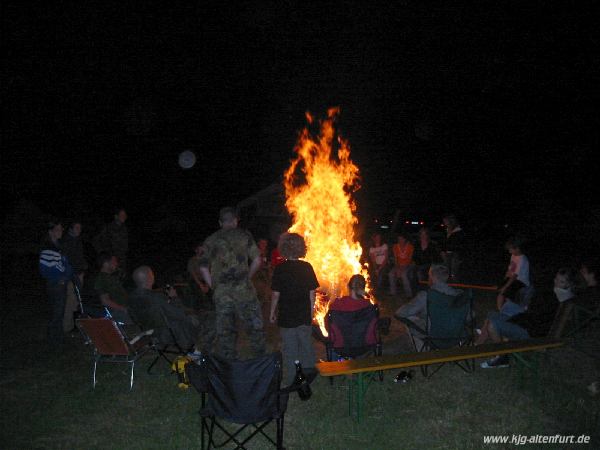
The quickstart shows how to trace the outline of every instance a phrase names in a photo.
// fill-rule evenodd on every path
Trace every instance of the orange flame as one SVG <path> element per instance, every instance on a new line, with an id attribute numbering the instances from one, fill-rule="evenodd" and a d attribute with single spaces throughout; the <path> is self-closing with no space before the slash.
<path id="1" fill-rule="evenodd" d="M 328 309 L 328 302 L 342 294 L 351 275 L 359 273 L 368 278 L 367 269 L 360 264 L 362 249 L 354 237 L 354 227 L 358 221 L 355 215 L 356 207 L 351 194 L 359 188 L 359 169 L 350 159 L 350 151 L 348 142 L 338 136 L 337 140 L 339 147 L 336 159 L 332 157 L 335 133 L 334 122 L 340 108 L 331 108 L 328 112 L 328 118 L 320 122 L 320 132 L 318 137 L 312 137 L 307 127 L 301 132 L 295 148 L 297 155 L 284 175 L 284 184 L 286 192 L 286 206 L 293 219 L 293 224 L 288 231 L 299 233 L 304 237 L 307 247 L 306 260 L 311 263 L 319 280 L 322 291 L 318 293 L 315 308 L 315 319 L 319 325 L 324 336 L 328 336 L 323 323 Z M 307 111 L 306 116 L 309 124 L 313 122 L 312 116 Z"/>

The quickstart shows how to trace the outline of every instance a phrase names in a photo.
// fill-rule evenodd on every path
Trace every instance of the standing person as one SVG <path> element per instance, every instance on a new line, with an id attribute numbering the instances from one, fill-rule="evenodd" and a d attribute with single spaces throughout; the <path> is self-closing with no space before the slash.
<path id="1" fill-rule="evenodd" d="M 403 285 L 404 293 L 407 299 L 412 298 L 412 290 L 411 283 L 409 278 L 410 274 L 410 267 L 413 263 L 413 256 L 414 248 L 413 244 L 409 241 L 406 233 L 402 232 L 397 235 L 397 242 L 393 247 L 394 260 L 395 264 L 389 273 L 390 291 L 390 295 L 396 295 L 397 289 L 397 280 L 401 278 Z"/>
<path id="2" fill-rule="evenodd" d="M 74 273 L 67 257 L 62 254 L 60 242 L 63 232 L 63 226 L 57 219 L 51 219 L 48 223 L 48 230 L 47 235 L 42 245 L 39 260 L 39 267 L 40 273 L 46 281 L 46 291 L 50 308 L 50 318 L 48 324 L 47 335 L 47 339 L 51 347 L 57 350 L 61 348 L 64 340 L 63 327 L 63 322 L 67 293 L 67 285 Z"/>
<path id="3" fill-rule="evenodd" d="M 298 233 L 285 233 L 280 237 L 279 248 L 280 253 L 287 260 L 275 267 L 271 284 L 272 294 L 271 298 L 270 323 L 277 323 L 280 328 L 282 343 L 283 365 L 285 373 L 285 385 L 293 383 L 295 360 L 299 360 L 303 368 L 311 370 L 315 368 L 315 355 L 311 337 L 312 333 L 312 319 L 315 300 L 315 291 L 319 285 L 312 267 L 309 262 L 298 260 L 306 255 L 306 247 L 304 239 Z"/>
<path id="4" fill-rule="evenodd" d="M 465 235 L 455 215 L 451 214 L 444 216 L 443 221 L 446 230 L 446 237 L 441 254 L 444 263 L 448 268 L 450 272 L 450 280 L 455 281 L 459 278 L 461 266 L 465 256 Z"/>
<path id="5" fill-rule="evenodd" d="M 388 260 L 388 247 L 386 243 L 382 243 L 381 233 L 377 232 L 372 235 L 373 245 L 369 250 L 370 272 L 371 279 L 375 282 L 376 289 L 378 290 L 382 289 L 384 280 L 384 273 Z"/>
<path id="6" fill-rule="evenodd" d="M 220 353 L 227 359 L 237 359 L 236 345 L 237 333 L 234 319 L 239 318 L 246 331 L 253 356 L 259 356 L 265 353 L 265 341 L 261 308 L 251 279 L 261 265 L 260 253 L 250 233 L 238 228 L 238 218 L 234 208 L 227 207 L 220 209 L 219 218 L 220 229 L 207 238 L 203 245 L 204 252 L 201 258 L 202 266 L 200 270 L 206 283 L 212 288 L 216 312 L 216 328 Z"/>
<path id="7" fill-rule="evenodd" d="M 416 272 L 415 277 L 419 283 L 427 281 L 429 270 L 432 264 L 436 264 L 440 262 L 440 251 L 438 245 L 431 240 L 430 232 L 427 228 L 423 227 L 418 231 L 419 241 L 415 247 L 413 258 L 415 264 L 414 268 Z"/>
<path id="8" fill-rule="evenodd" d="M 525 311 L 528 301 L 520 302 L 518 296 L 519 291 L 525 288 L 529 288 L 531 284 L 530 279 L 529 261 L 526 255 L 524 255 L 521 249 L 521 245 L 518 240 L 511 238 L 506 242 L 505 247 L 511 256 L 509 264 L 501 287 L 498 292 L 497 299 L 497 309 L 508 316 L 512 316 Z"/>
<path id="9" fill-rule="evenodd" d="M 128 217 L 126 211 L 122 208 L 115 209 L 114 220 L 106 226 L 98 236 L 94 240 L 94 247 L 98 253 L 108 253 L 118 258 L 119 262 L 119 267 L 122 273 L 126 273 L 127 267 L 127 256 L 129 245 L 128 230 L 125 224 Z"/>
<path id="10" fill-rule="evenodd" d="M 81 292 L 83 285 L 85 272 L 88 270 L 88 263 L 85 257 L 81 237 L 82 226 L 80 221 L 74 220 L 70 224 L 66 234 L 61 238 L 61 243 L 63 254 L 69 259 L 75 276 L 74 281 L 78 283 L 78 288 Z M 78 300 L 75 294 L 73 281 L 69 281 L 67 288 L 67 296 L 63 324 L 63 332 L 71 332 L 75 327 L 74 318 L 74 314 L 78 309 Z"/>

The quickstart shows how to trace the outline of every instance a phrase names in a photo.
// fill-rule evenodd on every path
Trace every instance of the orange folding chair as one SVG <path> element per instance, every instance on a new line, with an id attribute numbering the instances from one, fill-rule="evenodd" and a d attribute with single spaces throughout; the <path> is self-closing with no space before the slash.
<path id="1" fill-rule="evenodd" d="M 133 386 L 134 372 L 135 362 L 148 351 L 155 349 L 153 344 L 149 337 L 153 330 L 143 333 L 130 340 L 128 340 L 125 334 L 115 321 L 109 318 L 81 318 L 76 321 L 79 329 L 90 341 L 94 348 L 93 386 L 95 389 L 96 381 L 96 372 L 98 363 L 102 362 L 123 363 L 130 365 L 130 390 Z"/>

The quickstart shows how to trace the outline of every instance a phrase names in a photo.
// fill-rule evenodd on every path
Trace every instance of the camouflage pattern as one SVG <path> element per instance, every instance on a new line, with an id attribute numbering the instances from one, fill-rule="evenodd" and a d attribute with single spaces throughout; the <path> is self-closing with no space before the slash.
<path id="1" fill-rule="evenodd" d="M 237 331 L 235 321 L 236 315 L 245 329 L 253 356 L 259 356 L 265 353 L 265 341 L 261 308 L 253 285 L 249 278 L 249 261 L 259 256 L 259 251 L 251 235 L 246 231 L 236 228 L 218 230 L 203 243 L 204 251 L 200 263 L 209 267 L 214 291 L 213 297 L 216 313 L 216 331 L 218 342 L 218 352 L 224 357 L 230 359 L 237 358 L 236 342 L 237 338 Z"/>

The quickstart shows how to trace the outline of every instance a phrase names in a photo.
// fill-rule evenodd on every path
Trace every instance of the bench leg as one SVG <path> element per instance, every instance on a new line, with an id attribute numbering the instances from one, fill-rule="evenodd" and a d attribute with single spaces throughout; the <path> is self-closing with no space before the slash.
<path id="1" fill-rule="evenodd" d="M 534 391 L 534 395 L 538 396 L 539 390 L 539 352 L 532 352 L 529 356 L 531 357 L 527 359 L 523 354 L 519 353 L 513 353 L 512 355 L 517 363 L 517 369 L 518 367 L 520 385 L 525 387 L 526 381 L 526 376 L 525 371 L 530 370 L 533 376 Z"/>
<path id="2" fill-rule="evenodd" d="M 349 416 L 356 420 L 357 423 L 360 423 L 362 417 L 364 406 L 364 399 L 368 385 L 366 382 L 365 376 L 372 376 L 372 374 L 358 373 L 357 374 L 353 374 L 349 380 L 348 396 L 349 406 Z"/>

